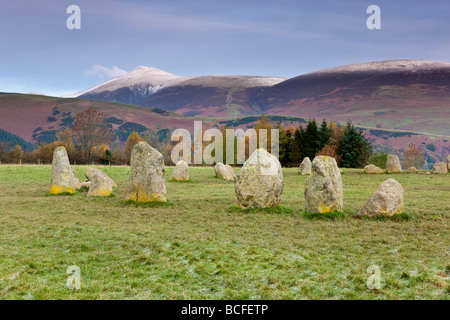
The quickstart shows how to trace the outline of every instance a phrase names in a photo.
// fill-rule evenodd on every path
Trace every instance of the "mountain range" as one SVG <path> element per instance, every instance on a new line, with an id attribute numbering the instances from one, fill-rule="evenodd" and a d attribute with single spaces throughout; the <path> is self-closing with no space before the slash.
<path id="1" fill-rule="evenodd" d="M 67 126 L 71 126 L 76 113 L 93 106 L 107 115 L 109 124 L 123 142 L 131 131 L 143 132 L 148 129 L 156 130 L 181 128 L 192 129 L 194 120 L 203 120 L 205 128 L 225 125 L 236 128 L 251 128 L 263 112 L 273 120 L 287 126 L 304 124 L 310 118 L 331 120 L 343 122 L 351 119 L 380 150 L 397 153 L 411 142 L 422 146 L 427 153 L 428 163 L 443 159 L 450 151 L 450 63 L 419 60 L 392 60 L 350 65 L 313 72 L 289 79 L 277 77 L 219 75 L 186 77 L 174 75 L 155 68 L 139 67 L 125 75 L 108 81 L 85 91 L 65 98 L 9 93 L 0 93 L 0 127 L 4 137 L 16 136 L 15 141 L 31 142 L 37 145 L 53 141 L 57 132 Z"/>
<path id="2" fill-rule="evenodd" d="M 349 65 L 313 72 L 292 78 L 218 75 L 186 77 L 173 75 L 155 68 L 140 67 L 123 76 L 111 80 L 77 95 L 78 98 L 124 103 L 164 109 L 188 116 L 225 117 L 236 117 L 265 114 L 289 115 L 321 120 L 322 118 L 344 121 L 348 119 L 359 125 L 387 129 L 396 129 L 450 136 L 450 127 L 448 123 L 450 116 L 450 63 L 424 60 L 391 60 Z"/>

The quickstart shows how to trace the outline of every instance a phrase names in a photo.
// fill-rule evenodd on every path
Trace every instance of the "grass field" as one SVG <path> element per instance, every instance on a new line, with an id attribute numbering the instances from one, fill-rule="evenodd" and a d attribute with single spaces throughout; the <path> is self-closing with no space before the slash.
<path id="1" fill-rule="evenodd" d="M 191 183 L 167 182 L 174 168 L 166 168 L 166 186 L 170 205 L 151 207 L 137 207 L 122 203 L 124 185 L 130 171 L 130 167 L 98 167 L 117 182 L 116 196 L 102 199 L 87 198 L 85 193 L 68 196 L 48 196 L 51 166 L 15 166 L 1 165 L 0 170 L 0 299 L 445 299 L 449 299 L 450 247 L 450 175 L 398 174 L 367 175 L 358 170 L 345 170 L 343 177 L 346 218 L 332 220 L 312 220 L 300 215 L 305 206 L 303 194 L 306 177 L 298 174 L 296 169 L 283 169 L 285 187 L 280 205 L 286 209 L 283 214 L 263 211 L 242 212 L 228 209 L 237 203 L 233 183 L 216 179 L 212 168 L 190 168 Z M 354 215 L 380 183 L 389 178 L 397 179 L 405 188 L 405 211 L 413 220 L 402 221 L 354 219 Z M 81 290 L 70 290 L 66 287 L 67 267 L 76 264 L 81 270 Z M 368 290 L 366 283 L 369 276 L 367 267 L 377 264 L 381 270 L 381 290 Z M 81 182 L 86 167 L 75 166 Z"/>

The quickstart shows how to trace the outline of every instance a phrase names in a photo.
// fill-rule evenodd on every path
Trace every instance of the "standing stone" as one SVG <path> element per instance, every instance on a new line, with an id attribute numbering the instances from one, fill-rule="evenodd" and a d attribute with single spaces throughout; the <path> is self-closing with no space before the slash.
<path id="1" fill-rule="evenodd" d="M 188 181 L 189 179 L 189 168 L 187 163 L 183 160 L 179 160 L 176 165 L 173 171 L 172 175 L 170 179 L 172 181 Z"/>
<path id="2" fill-rule="evenodd" d="M 311 168 L 312 164 L 309 158 L 310 157 L 305 157 L 299 167 L 298 172 L 302 174 L 302 175 L 306 174 L 310 175 L 312 170 Z"/>
<path id="3" fill-rule="evenodd" d="M 130 162 L 131 166 L 131 171 L 127 183 L 125 200 L 130 200 L 138 202 L 166 202 L 166 191 L 164 177 L 165 172 L 163 155 L 144 141 L 140 141 L 135 146 L 131 154 L 131 158 Z"/>
<path id="4" fill-rule="evenodd" d="M 372 164 L 370 164 L 364 167 L 364 172 L 368 174 L 380 174 L 384 172 L 383 169 L 380 168 Z"/>
<path id="5" fill-rule="evenodd" d="M 409 167 L 409 168 L 405 170 L 405 172 L 410 173 L 418 173 L 418 172 L 417 168 L 413 167 Z"/>
<path id="6" fill-rule="evenodd" d="M 276 157 L 269 153 L 265 149 L 259 148 L 253 153 L 244 164 L 236 178 L 235 185 L 235 191 L 237 198 L 237 203 L 240 208 L 260 208 L 273 207 L 278 205 L 280 201 L 284 186 L 282 170 L 280 163 Z"/>
<path id="7" fill-rule="evenodd" d="M 401 173 L 402 171 L 402 169 L 400 161 L 398 156 L 397 155 L 389 154 L 387 158 L 386 167 L 386 172 L 389 173 Z"/>
<path id="8" fill-rule="evenodd" d="M 88 168 L 85 173 L 86 178 L 88 178 L 90 182 L 88 196 L 110 196 L 113 191 L 112 187 L 117 187 L 117 184 L 108 176 L 100 170 L 93 168 Z"/>
<path id="9" fill-rule="evenodd" d="M 229 165 L 225 165 L 219 161 L 214 168 L 215 173 L 218 178 L 227 180 L 234 181 L 236 175 L 233 168 Z"/>
<path id="10" fill-rule="evenodd" d="M 70 166 L 68 155 L 66 149 L 61 146 L 55 149 L 53 155 L 52 165 L 51 182 L 50 194 L 75 193 L 75 189 L 74 178 L 72 170 Z"/>
<path id="11" fill-rule="evenodd" d="M 78 178 L 77 177 L 76 171 L 72 168 L 71 169 L 73 175 L 74 183 L 74 185 L 76 190 L 81 189 L 81 187 L 82 187 L 80 182 Z"/>
<path id="12" fill-rule="evenodd" d="M 81 182 L 80 186 L 82 187 L 80 188 L 90 188 L 91 184 L 91 181 L 87 181 L 89 182 Z"/>
<path id="13" fill-rule="evenodd" d="M 444 174 L 448 173 L 448 168 L 446 163 L 442 162 L 438 163 L 435 163 L 432 172 L 434 174 Z"/>
<path id="14" fill-rule="evenodd" d="M 448 167 L 449 172 L 450 170 L 450 155 L 448 155 L 446 159 L 447 165 Z"/>
<path id="15" fill-rule="evenodd" d="M 334 158 L 327 156 L 316 156 L 312 163 L 312 174 L 307 178 L 305 188 L 305 203 L 306 211 L 312 213 L 325 213 L 343 210 L 343 188 L 341 174 Z"/>
<path id="16" fill-rule="evenodd" d="M 396 214 L 402 213 L 404 206 L 404 190 L 400 183 L 393 179 L 389 179 L 382 183 L 378 188 L 371 196 L 364 206 L 360 209 L 357 215 L 358 217 L 365 216 L 383 216 L 390 217 Z"/>

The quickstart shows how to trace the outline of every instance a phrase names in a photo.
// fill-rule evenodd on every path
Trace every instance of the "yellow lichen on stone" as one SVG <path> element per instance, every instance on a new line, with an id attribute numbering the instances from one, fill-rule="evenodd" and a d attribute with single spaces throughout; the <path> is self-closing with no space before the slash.
<path id="1" fill-rule="evenodd" d="M 112 193 L 112 191 L 107 189 L 97 189 L 99 190 L 94 190 L 96 191 L 92 193 L 91 196 L 110 196 Z"/>
<path id="2" fill-rule="evenodd" d="M 54 194 L 69 193 L 75 193 L 75 191 L 73 187 L 69 187 L 67 188 L 63 186 L 53 185 L 52 185 L 50 189 L 50 194 Z"/>
<path id="3" fill-rule="evenodd" d="M 137 201 L 136 194 L 136 193 L 132 193 L 128 200 L 135 201 L 136 202 Z"/>
<path id="4" fill-rule="evenodd" d="M 328 206 L 326 204 L 322 203 L 319 207 L 319 213 L 325 213 L 334 212 L 335 210 L 336 205 L 337 204 L 333 203 Z"/>
<path id="5" fill-rule="evenodd" d="M 138 196 L 136 196 L 136 193 L 131 194 L 131 196 L 127 199 L 136 202 L 166 202 L 167 200 L 165 195 L 161 193 L 153 194 L 152 193 L 149 197 L 145 192 L 144 193 L 141 189 L 138 194 Z"/>

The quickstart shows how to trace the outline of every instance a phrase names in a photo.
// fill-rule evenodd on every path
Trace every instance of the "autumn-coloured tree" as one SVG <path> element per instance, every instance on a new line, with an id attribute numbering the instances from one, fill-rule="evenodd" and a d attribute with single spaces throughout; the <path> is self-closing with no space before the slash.
<path id="1" fill-rule="evenodd" d="M 345 130 L 345 127 L 342 127 L 338 126 L 337 122 L 333 121 L 329 121 L 328 124 L 329 129 L 330 127 L 331 132 L 331 136 L 330 140 L 328 144 L 338 146 L 340 142 L 343 138 Z"/>
<path id="2" fill-rule="evenodd" d="M 61 146 L 61 145 L 58 141 L 54 141 L 54 142 L 47 144 L 42 144 L 38 150 L 38 159 L 44 163 L 51 163 L 52 161 L 54 149 L 59 146 Z"/>
<path id="3" fill-rule="evenodd" d="M 23 154 L 24 154 L 21 146 L 17 144 L 6 156 L 7 161 L 10 163 L 17 163 L 23 159 Z"/>
<path id="4" fill-rule="evenodd" d="M 317 154 L 317 156 L 328 156 L 333 157 L 336 161 L 337 165 L 340 166 L 342 157 L 339 153 L 338 147 L 334 145 L 326 144 Z"/>
<path id="5" fill-rule="evenodd" d="M 5 160 L 5 157 L 9 148 L 10 148 L 10 144 L 8 142 L 4 141 L 2 142 L 0 142 L 0 163 Z"/>
<path id="6" fill-rule="evenodd" d="M 125 153 L 127 159 L 129 159 L 132 151 L 135 146 L 138 142 L 143 141 L 143 140 L 139 134 L 137 132 L 133 131 L 129 136 L 126 142 Z"/>
<path id="7" fill-rule="evenodd" d="M 257 144 L 258 148 L 260 148 L 264 146 L 268 146 L 265 149 L 269 152 L 271 152 L 271 129 L 273 128 L 273 124 L 269 118 L 264 114 L 262 114 L 261 119 L 257 121 L 254 127 L 256 131 L 257 137 Z M 260 129 L 266 130 L 267 134 L 266 136 L 261 136 L 260 138 Z"/>
<path id="8" fill-rule="evenodd" d="M 65 129 L 61 131 L 56 134 L 57 141 L 57 145 L 60 146 L 64 146 L 68 154 L 70 160 L 71 159 L 75 158 L 75 149 L 73 139 L 74 132 L 68 127 L 65 128 Z"/>
<path id="9" fill-rule="evenodd" d="M 85 162 L 90 162 L 93 148 L 104 144 L 108 144 L 112 141 L 113 134 L 108 126 L 106 122 L 106 116 L 104 113 L 100 112 L 93 108 L 89 108 L 77 114 L 75 119 L 73 128 L 74 136 L 79 144 Z"/>
<path id="10" fill-rule="evenodd" d="M 410 143 L 406 149 L 403 155 L 403 166 L 404 168 L 408 168 L 413 167 L 420 168 L 424 159 L 424 154 L 420 147 L 416 146 L 414 143 Z"/>

